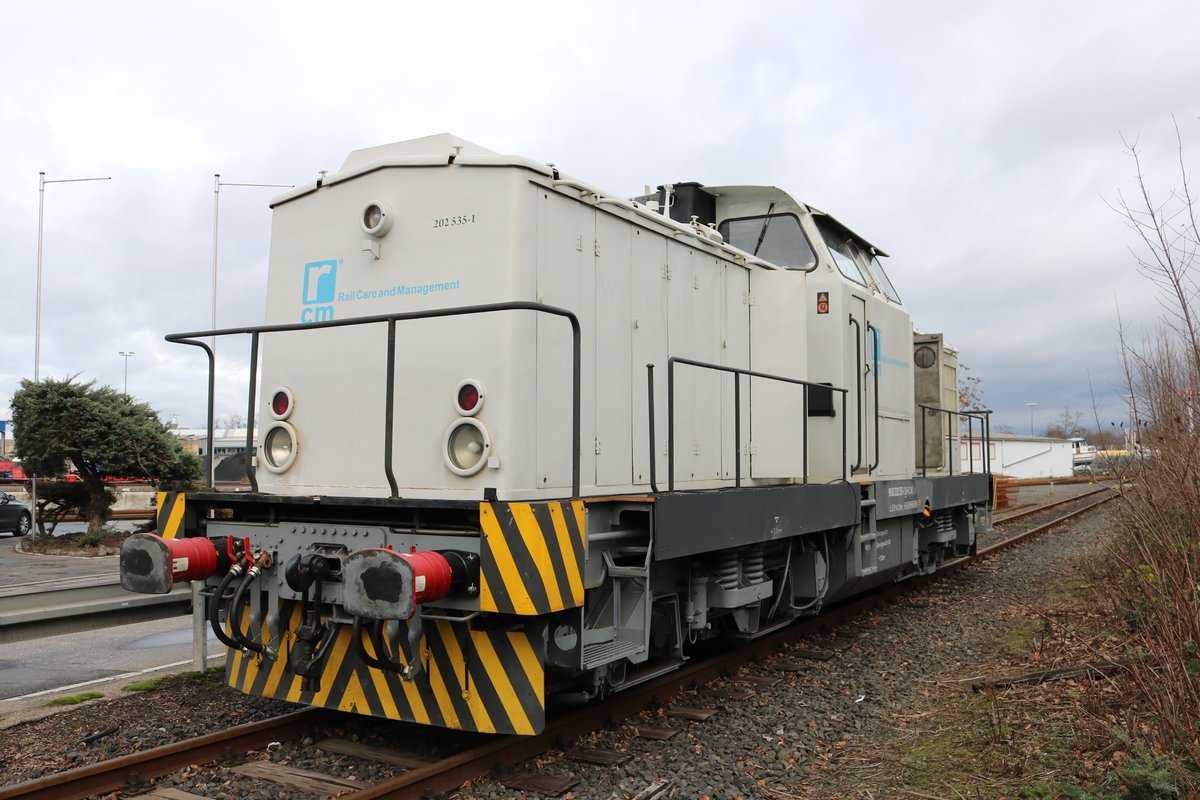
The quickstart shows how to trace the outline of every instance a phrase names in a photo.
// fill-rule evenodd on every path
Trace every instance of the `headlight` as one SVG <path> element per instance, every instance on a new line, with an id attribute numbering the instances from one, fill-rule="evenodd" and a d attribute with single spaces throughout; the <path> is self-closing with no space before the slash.
<path id="1" fill-rule="evenodd" d="M 297 457 L 298 443 L 295 429 L 289 424 L 285 422 L 275 422 L 267 431 L 263 439 L 261 451 L 263 465 L 270 471 L 274 473 L 280 473 L 288 469 Z"/>
<path id="2" fill-rule="evenodd" d="M 448 428 L 445 436 L 443 457 L 448 468 L 457 475 L 465 477 L 473 475 L 480 471 L 487 463 L 491 448 L 490 436 L 485 425 L 475 418 L 468 417 L 457 420 Z"/>
<path id="3" fill-rule="evenodd" d="M 363 210 L 360 220 L 362 230 L 370 236 L 382 237 L 390 230 L 394 217 L 390 209 L 386 204 L 378 203 L 370 203 Z"/>

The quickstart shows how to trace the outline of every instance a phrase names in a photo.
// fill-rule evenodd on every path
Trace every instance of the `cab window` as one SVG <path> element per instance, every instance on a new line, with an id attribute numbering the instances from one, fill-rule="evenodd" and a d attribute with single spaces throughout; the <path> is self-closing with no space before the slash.
<path id="1" fill-rule="evenodd" d="M 814 252 L 800 226 L 799 220 L 794 214 L 783 213 L 724 220 L 718 225 L 718 230 L 729 244 L 766 261 L 788 269 L 808 271 L 815 267 L 817 260 Z"/>
<path id="2" fill-rule="evenodd" d="M 861 251 L 842 229 L 829 223 L 823 218 L 818 217 L 815 221 L 818 229 L 827 247 L 836 266 L 843 276 L 864 286 L 868 285 L 867 277 L 859 266 Z"/>
<path id="3" fill-rule="evenodd" d="M 885 295 L 889 299 L 898 304 L 901 302 L 897 292 L 883 268 L 881 263 L 877 257 L 872 255 L 866 261 L 867 267 L 875 284 Z"/>

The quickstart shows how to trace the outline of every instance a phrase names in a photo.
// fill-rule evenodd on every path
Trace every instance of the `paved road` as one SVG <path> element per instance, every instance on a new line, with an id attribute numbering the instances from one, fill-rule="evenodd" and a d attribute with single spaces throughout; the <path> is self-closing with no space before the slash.
<path id="1" fill-rule="evenodd" d="M 123 686 L 146 678 L 192 670 L 192 632 L 190 615 L 168 619 L 6 644 L 0 657 L 0 728 L 53 712 L 44 704 L 56 697 L 97 690 L 107 697 L 120 695 Z M 209 665 L 223 664 L 224 650 L 209 630 Z"/>
<path id="2" fill-rule="evenodd" d="M 23 540 L 6 533 L 0 535 L 0 587 L 77 577 L 82 579 L 100 577 L 118 578 L 119 556 L 91 557 L 46 556 L 14 552 L 16 544 Z M 63 523 L 56 530 L 57 534 L 73 533 L 86 531 L 87 523 Z"/>
<path id="3" fill-rule="evenodd" d="M 4 702 L 14 697 L 154 668 L 180 661 L 190 661 L 192 653 L 192 632 L 190 614 L 167 619 L 5 644 L 0 662 L 0 713 Z M 222 650 L 216 644 L 210 652 Z M 210 641 L 216 641 L 209 630 Z"/>
<path id="4" fill-rule="evenodd" d="M 53 697 L 97 690 L 110 697 L 120 693 L 121 687 L 146 677 L 192 669 L 192 622 L 189 614 L 167 619 L 5 644 L 0 650 L 0 727 L 49 713 L 44 704 Z M 0 533 L 0 587 L 43 582 L 118 577 L 119 556 L 93 557 L 46 556 L 14 552 L 18 538 Z M 209 632 L 209 648 L 210 664 L 223 663 L 224 649 Z M 86 529 L 86 524 L 59 525 L 59 533 Z"/>

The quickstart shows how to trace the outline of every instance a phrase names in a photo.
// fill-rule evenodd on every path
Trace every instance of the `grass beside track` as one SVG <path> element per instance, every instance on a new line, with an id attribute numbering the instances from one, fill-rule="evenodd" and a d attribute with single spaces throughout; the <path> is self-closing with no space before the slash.
<path id="1" fill-rule="evenodd" d="M 1175 800 L 1187 796 L 1179 784 L 1178 763 L 1152 750 L 1136 734 L 1135 712 L 1129 710 L 1128 674 L 1120 672 L 1101 679 L 1078 678 L 971 692 L 968 684 L 942 683 L 932 691 L 927 712 L 900 724 L 893 758 L 905 777 L 895 797 L 1019 798 L 1025 800 Z M 1131 643 L 1112 614 L 1106 613 L 1107 567 L 1103 545 L 1077 577 L 1043 586 L 1035 595 L 1009 599 L 997 612 L 1008 619 L 1008 632 L 994 641 L 985 656 L 987 678 L 1014 676 L 1102 660 L 1129 657 Z"/>
<path id="2" fill-rule="evenodd" d="M 77 705 L 91 700 L 103 698 L 104 694 L 100 692 L 90 691 L 81 694 L 59 697 L 44 704 L 49 707 L 62 706 Z"/>

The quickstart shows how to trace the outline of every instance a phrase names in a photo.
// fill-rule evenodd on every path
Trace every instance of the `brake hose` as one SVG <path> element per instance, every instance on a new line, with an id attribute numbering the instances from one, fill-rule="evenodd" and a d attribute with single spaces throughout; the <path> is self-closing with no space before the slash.
<path id="1" fill-rule="evenodd" d="M 265 645 L 261 642 L 251 639 L 248 634 L 243 634 L 241 630 L 240 617 L 241 604 L 246 601 L 245 594 L 249 586 L 258 576 L 261 572 L 253 565 L 239 584 L 227 613 L 231 621 L 231 627 L 234 638 L 240 642 L 240 647 L 260 654 L 266 650 Z"/>
<path id="2" fill-rule="evenodd" d="M 241 649 L 242 645 L 227 635 L 220 623 L 219 618 L 220 607 L 226 591 L 234 579 L 241 575 L 242 569 L 240 564 L 235 564 L 222 579 L 212 596 L 210 605 L 208 609 L 208 617 L 211 628 L 218 639 L 229 648 Z M 236 630 L 237 626 L 233 624 L 232 611 L 228 615 L 231 626 Z"/>

